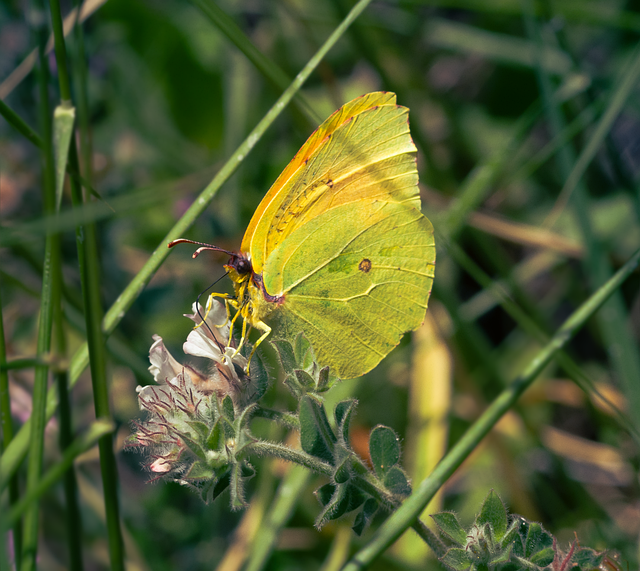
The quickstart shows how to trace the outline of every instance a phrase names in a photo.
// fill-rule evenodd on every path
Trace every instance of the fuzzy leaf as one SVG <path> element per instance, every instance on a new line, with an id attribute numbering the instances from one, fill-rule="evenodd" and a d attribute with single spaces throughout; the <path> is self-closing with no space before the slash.
<path id="1" fill-rule="evenodd" d="M 300 385 L 295 374 L 291 373 L 285 377 L 284 382 L 285 385 L 296 399 L 299 399 L 304 396 L 307 392 L 304 387 Z"/>
<path id="2" fill-rule="evenodd" d="M 319 392 L 324 392 L 330 389 L 333 385 L 339 379 L 330 373 L 330 367 L 323 367 L 318 373 L 318 377 L 316 389 Z"/>
<path id="3" fill-rule="evenodd" d="M 287 374 L 291 372 L 298 367 L 293 347 L 289 341 L 285 339 L 279 338 L 271 340 L 271 344 L 276 348 L 282 367 L 283 371 Z"/>
<path id="4" fill-rule="evenodd" d="M 310 343 L 301 331 L 294 340 L 293 349 L 297 366 L 311 372 L 315 359 L 315 355 Z"/>
<path id="5" fill-rule="evenodd" d="M 571 560 L 572 564 L 577 564 L 580 571 L 584 571 L 603 568 L 602 563 L 607 552 L 596 552 L 595 550 L 588 548 L 579 548 L 574 554 Z"/>
<path id="6" fill-rule="evenodd" d="M 372 463 L 376 473 L 379 478 L 383 478 L 385 473 L 393 466 L 398 464 L 400 457 L 400 446 L 398 438 L 395 432 L 391 428 L 380 425 L 374 428 L 371 432 L 369 442 L 369 449 Z"/>
<path id="7" fill-rule="evenodd" d="M 228 394 L 223 400 L 222 405 L 223 413 L 229 421 L 233 422 L 235 419 L 235 414 L 233 402 L 230 396 Z"/>
<path id="8" fill-rule="evenodd" d="M 219 421 L 213 425 L 210 433 L 207 437 L 206 442 L 206 447 L 208 451 L 217 450 L 221 450 L 224 440 L 221 427 Z"/>
<path id="9" fill-rule="evenodd" d="M 324 485 L 319 488 L 314 492 L 318 500 L 322 506 L 326 506 L 331 499 L 335 490 L 336 486 L 330 483 Z"/>
<path id="10" fill-rule="evenodd" d="M 336 421 L 338 436 L 344 445 L 349 445 L 349 427 L 352 415 L 357 401 L 354 399 L 349 399 L 344 401 L 339 402 L 336 406 L 334 414 Z"/>
<path id="11" fill-rule="evenodd" d="M 510 559 L 511 554 L 511 550 L 510 545 L 504 549 L 500 551 L 491 559 L 489 563 L 490 567 L 493 566 L 504 563 L 507 563 Z"/>
<path id="12" fill-rule="evenodd" d="M 463 571 L 470 568 L 472 564 L 465 549 L 457 548 L 452 548 L 439 560 L 444 564 L 455 571 Z"/>
<path id="13" fill-rule="evenodd" d="M 194 436 L 204 441 L 208 437 L 209 433 L 209 427 L 204 422 L 198 421 L 186 421 L 186 424 L 192 428 L 194 432 Z"/>
<path id="14" fill-rule="evenodd" d="M 351 478 L 350 465 L 350 460 L 347 456 L 335 470 L 333 478 L 336 484 L 342 484 L 347 482 Z"/>
<path id="15" fill-rule="evenodd" d="M 504 504 L 493 489 L 485 499 L 480 513 L 476 519 L 476 523 L 479 527 L 486 524 L 490 524 L 493 531 L 493 536 L 496 541 L 500 542 L 506 534 L 508 521 L 507 514 Z"/>
<path id="16" fill-rule="evenodd" d="M 202 461 L 197 461 L 192 464 L 187 473 L 182 476 L 186 480 L 206 480 L 215 478 L 215 473 L 213 469 L 206 463 Z"/>
<path id="17" fill-rule="evenodd" d="M 180 436 L 180 437 L 184 443 L 194 455 L 195 455 L 200 459 L 204 461 L 206 458 L 206 453 L 202 448 L 199 442 L 193 439 L 189 436 L 183 433 Z"/>
<path id="18" fill-rule="evenodd" d="M 230 471 L 227 467 L 227 469 L 223 471 L 217 471 L 218 479 L 213 488 L 212 493 L 212 500 L 214 500 L 224 491 L 229 487 L 231 479 L 230 478 Z"/>
<path id="19" fill-rule="evenodd" d="M 536 522 L 528 523 L 528 529 L 525 544 L 525 558 L 533 560 L 532 556 L 536 553 L 552 546 L 553 544 L 553 537 L 547 532 L 546 532 L 540 524 Z"/>
<path id="20" fill-rule="evenodd" d="M 361 511 L 357 515 L 352 529 L 359 537 L 371 522 L 377 511 L 379 506 L 377 501 L 373 498 L 369 498 L 364 503 Z"/>
<path id="21" fill-rule="evenodd" d="M 297 381 L 300 386 L 307 390 L 315 388 L 315 380 L 307 371 L 299 369 L 295 369 L 294 372 Z"/>
<path id="22" fill-rule="evenodd" d="M 440 513 L 431 515 L 435 522 L 441 532 L 458 545 L 464 547 L 467 541 L 467 534 L 460 524 L 455 514 L 451 512 L 442 512 Z"/>
<path id="23" fill-rule="evenodd" d="M 512 553 L 513 554 L 520 557 L 524 557 L 525 551 L 525 542 L 527 534 L 527 524 L 525 520 L 519 516 L 512 521 L 512 529 L 506 533 L 513 542 Z"/>
<path id="24" fill-rule="evenodd" d="M 330 426 L 323 406 L 308 396 L 304 396 L 300 402 L 299 416 L 300 426 L 300 437 L 302 449 L 307 453 L 327 461 L 333 461 L 333 450 L 336 439 Z"/>
<path id="25" fill-rule="evenodd" d="M 529 558 L 531 562 L 536 564 L 541 567 L 545 567 L 551 564 L 554 559 L 555 552 L 552 547 L 547 547 L 538 551 Z"/>
<path id="26" fill-rule="evenodd" d="M 357 508 L 364 503 L 366 499 L 360 490 L 350 483 L 334 486 L 333 484 L 329 489 L 326 485 L 316 491 L 316 495 L 321 502 L 325 501 L 324 508 L 315 521 L 314 525 L 319 529 L 329 521 L 339 518 L 345 514 Z M 332 494 L 326 502 L 328 493 L 332 489 Z"/>
<path id="27" fill-rule="evenodd" d="M 340 517 L 348 511 L 349 503 L 349 499 L 347 496 L 347 485 L 334 486 L 333 494 L 329 500 L 325 505 L 323 509 L 318 516 L 314 524 L 316 528 L 321 529 L 327 522 Z"/>
<path id="28" fill-rule="evenodd" d="M 411 495 L 411 486 L 403 470 L 397 466 L 392 466 L 386 473 L 383 480 L 385 486 L 391 493 L 405 497 Z"/>
<path id="29" fill-rule="evenodd" d="M 254 389 L 255 392 L 251 395 L 251 402 L 257 402 L 262 398 L 266 392 L 269 386 L 269 382 L 270 378 L 267 370 L 258 351 L 254 355 L 251 364 L 250 377 L 251 375 L 251 385 Z"/>

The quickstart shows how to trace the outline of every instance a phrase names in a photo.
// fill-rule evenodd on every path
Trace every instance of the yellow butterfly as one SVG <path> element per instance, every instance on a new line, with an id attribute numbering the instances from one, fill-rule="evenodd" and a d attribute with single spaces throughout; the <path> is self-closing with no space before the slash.
<path id="1" fill-rule="evenodd" d="M 375 367 L 400 341 L 404 333 L 418 327 L 424 320 L 434 275 L 435 253 L 432 224 L 421 213 L 414 145 L 409 132 L 408 109 L 397 105 L 395 93 L 373 92 L 355 99 L 334 112 L 309 138 L 264 197 L 250 221 L 238 253 L 227 252 L 231 257 L 225 267 L 234 284 L 235 296 L 226 301 L 235 311 L 232 321 L 243 318 L 242 344 L 253 326 L 262 332 L 256 347 L 272 332 L 290 340 L 303 331 L 312 346 L 320 366 L 330 366 L 336 375 L 344 379 L 360 376 Z M 194 256 L 204 249 L 226 251 L 217 247 L 181 239 L 170 243 L 189 242 L 201 245 Z"/>

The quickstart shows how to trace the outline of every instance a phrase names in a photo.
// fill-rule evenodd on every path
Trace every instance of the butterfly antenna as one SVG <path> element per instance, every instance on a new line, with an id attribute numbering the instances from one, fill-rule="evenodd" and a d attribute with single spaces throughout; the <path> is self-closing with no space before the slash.
<path id="1" fill-rule="evenodd" d="M 202 251 L 209 250 L 220 252 L 224 253 L 232 257 L 238 255 L 233 252 L 224 249 L 217 246 L 204 243 L 187 239 L 181 238 L 172 241 L 168 243 L 168 248 L 171 248 L 177 244 L 182 243 L 188 243 L 200 246 L 194 253 L 192 256 L 195 259 Z"/>

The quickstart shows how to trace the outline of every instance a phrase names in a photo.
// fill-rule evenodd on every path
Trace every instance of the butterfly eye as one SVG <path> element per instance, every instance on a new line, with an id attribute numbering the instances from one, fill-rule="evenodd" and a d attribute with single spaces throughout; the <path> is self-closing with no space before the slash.
<path id="1" fill-rule="evenodd" d="M 251 273 L 253 269 L 251 263 L 248 259 L 243 257 L 238 256 L 231 260 L 230 261 L 229 265 L 233 266 L 238 273 L 242 275 L 246 274 Z"/>

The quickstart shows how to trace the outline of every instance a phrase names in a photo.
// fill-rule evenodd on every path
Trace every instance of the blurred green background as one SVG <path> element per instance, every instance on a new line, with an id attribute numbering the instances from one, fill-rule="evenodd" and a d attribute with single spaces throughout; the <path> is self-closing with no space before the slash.
<path id="1" fill-rule="evenodd" d="M 372 90 L 396 91 L 399 104 L 409 107 L 412 134 L 417 145 L 424 213 L 434 222 L 438 252 L 435 282 L 427 322 L 370 374 L 336 387 L 329 400 L 353 393 L 359 400 L 352 443 L 365 456 L 367 431 L 381 422 L 394 428 L 403 438 L 404 464 L 417 484 L 540 347 L 534 328 L 551 333 L 640 245 L 640 111 L 637 81 L 640 2 L 633 0 L 492 0 L 392 1 L 372 2 L 300 91 L 317 118 L 292 105 L 277 119 L 185 237 L 237 250 L 249 219 L 263 195 L 318 123 L 346 101 Z M 230 24 L 212 22 L 209 2 L 111 0 L 84 3 L 93 183 L 107 205 L 92 212 L 98 222 L 103 301 L 109 307 L 175 223 L 282 92 L 229 39 Z M 640 521 L 638 429 L 640 425 L 640 276 L 636 272 L 567 347 L 578 374 L 553 364 L 444 487 L 426 513 L 454 509 L 467 524 L 491 487 L 514 512 L 540 522 L 566 546 L 577 534 L 582 546 L 619 551 L 622 569 L 637 569 Z M 116 423 L 122 513 L 129 569 L 242 569 L 286 465 L 256 458 L 248 512 L 231 512 L 227 494 L 209 506 L 176 484 L 148 483 L 139 455 L 121 450 L 133 419 L 140 418 L 134 386 L 151 383 L 147 359 L 152 334 L 159 333 L 177 358 L 191 325 L 185 314 L 197 296 L 223 275 L 224 257 L 205 255 L 192 262 L 190 248 L 177 248 L 144 290 L 109 341 L 112 404 Z M 0 241 L 2 311 L 9 358 L 34 356 L 44 238 L 38 150 L 4 121 L 0 122 L 0 223 L 6 231 Z M 254 46 L 287 77 L 293 78 L 352 7 L 348 0 L 232 0 L 214 3 Z M 266 567 L 271 570 L 339 569 L 331 555 L 344 556 L 367 540 L 349 534 L 349 519 L 316 531 L 312 526 L 320 507 L 312 493 L 324 480 L 310 477 Z M 28 24 L 35 15 L 26 2 L 7 0 L 0 5 L 0 97 L 31 126 L 37 126 L 37 86 L 34 72 L 18 78 L 15 71 L 36 46 Z M 83 522 L 82 542 L 87 570 L 109 568 L 97 452 L 89 452 L 76 461 Z M 62 490 L 54 487 L 42 502 L 41 569 L 66 569 Z M 71 353 L 83 339 L 78 309 L 79 281 L 72 223 L 66 223 L 62 237 Z M 373 565 L 375 569 L 439 569 L 412 531 Z M 15 425 L 29 417 L 31 370 L 10 373 Z M 73 391 L 74 427 L 80 431 L 94 416 L 88 372 Z M 281 384 L 274 383 L 265 400 L 281 410 L 294 404 Z M 45 463 L 57 459 L 55 418 L 48 427 Z M 521 312 L 514 316 L 498 303 L 503 291 Z M 265 348 L 265 359 L 277 373 L 274 351 Z M 263 437 L 283 438 L 264 422 Z M 57 82 L 51 80 L 51 100 L 58 102 Z M 216 290 L 231 291 L 229 280 L 222 279 Z M 72 34 L 68 39 L 72 58 L 78 49 Z"/>

